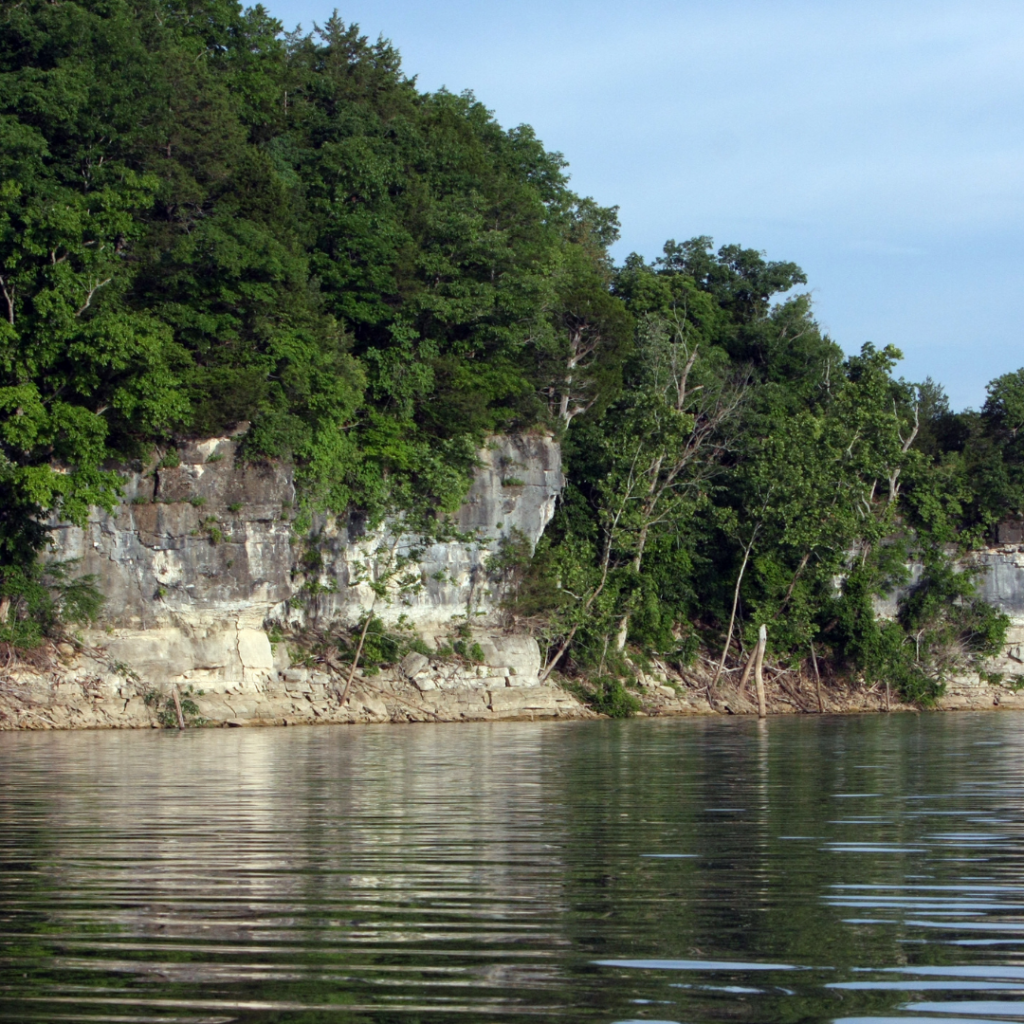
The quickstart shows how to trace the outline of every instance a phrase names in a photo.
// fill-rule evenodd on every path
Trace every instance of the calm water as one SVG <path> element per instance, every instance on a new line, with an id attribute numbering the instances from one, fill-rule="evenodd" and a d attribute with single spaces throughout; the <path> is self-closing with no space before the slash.
<path id="1" fill-rule="evenodd" d="M 547 724 L 16 735 L 0 733 L 0 1019 L 21 1021 L 288 1022 L 592 1021 L 607 1022 L 1024 1021 L 1024 717 L 1009 713 L 773 720 L 688 720 Z"/>

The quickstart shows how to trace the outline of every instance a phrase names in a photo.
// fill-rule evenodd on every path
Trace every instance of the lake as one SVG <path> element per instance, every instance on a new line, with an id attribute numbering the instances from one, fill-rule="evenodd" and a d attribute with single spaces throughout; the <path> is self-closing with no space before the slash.
<path id="1" fill-rule="evenodd" d="M 72 733 L 0 733 L 0 1020 L 158 1022 L 440 1022 L 444 1021 L 755 1022 L 1024 1021 L 1024 715 L 1009 713 L 748 719 L 727 718 L 506 724 Z"/>

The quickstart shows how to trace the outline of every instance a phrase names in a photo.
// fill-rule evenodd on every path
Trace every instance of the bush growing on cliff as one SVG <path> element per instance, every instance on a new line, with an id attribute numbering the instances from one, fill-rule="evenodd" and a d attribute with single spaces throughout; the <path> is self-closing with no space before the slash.
<path id="1" fill-rule="evenodd" d="M 364 637 L 358 665 L 364 675 L 376 675 L 381 667 L 395 665 L 410 651 L 426 654 L 432 653 L 420 636 L 401 622 L 390 627 L 378 616 L 367 613 L 359 621 L 348 636 L 339 640 L 337 649 L 342 662 L 352 665 L 360 636 Z"/>
<path id="2" fill-rule="evenodd" d="M 73 576 L 74 562 L 52 562 L 35 561 L 26 566 L 9 566 L 0 571 L 0 642 L 21 649 L 36 647 L 45 638 L 60 638 L 67 626 L 95 622 L 103 601 L 93 576 Z"/>
<path id="3" fill-rule="evenodd" d="M 631 718 L 641 709 L 642 705 L 638 697 L 628 692 L 620 679 L 614 676 L 599 676 L 588 683 L 576 682 L 567 682 L 562 685 L 583 703 L 593 710 L 610 718 Z"/>

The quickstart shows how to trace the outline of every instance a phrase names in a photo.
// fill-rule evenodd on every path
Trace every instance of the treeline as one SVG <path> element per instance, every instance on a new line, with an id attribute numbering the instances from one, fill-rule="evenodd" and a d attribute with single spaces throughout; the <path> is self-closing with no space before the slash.
<path id="1" fill-rule="evenodd" d="M 927 696 L 950 667 L 994 647 L 1004 624 L 973 597 L 970 574 L 954 573 L 949 553 L 981 543 L 998 520 L 1024 508 L 1019 431 L 1024 424 L 1024 371 L 995 380 L 982 412 L 953 414 L 935 384 L 912 385 L 892 375 L 899 353 L 868 348 L 850 360 L 816 328 L 800 268 L 736 246 L 670 242 L 653 265 L 635 256 L 616 268 L 607 253 L 617 236 L 616 212 L 572 193 L 561 155 L 546 151 L 527 126 L 505 131 L 473 96 L 420 92 L 387 41 L 370 42 L 336 16 L 311 34 L 288 34 L 259 7 L 245 10 L 230 0 L 24 0 L 0 10 L 0 588 L 25 587 L 54 515 L 81 522 L 90 504 L 110 506 L 118 495 L 115 469 L 185 436 L 214 435 L 248 421 L 242 456 L 294 460 L 307 509 L 437 515 L 459 504 L 482 439 L 498 431 L 549 429 L 564 441 L 570 484 L 555 522 L 534 558 L 510 545 L 494 568 L 510 580 L 514 614 L 534 622 L 562 670 L 626 671 L 626 656 L 689 659 L 700 643 L 736 653 L 767 620 L 778 654 L 802 659 L 815 643 L 822 658 L 859 672 L 897 674 L 905 690 Z M 892 624 L 877 621 L 871 600 L 901 579 L 911 555 L 925 565 Z"/>

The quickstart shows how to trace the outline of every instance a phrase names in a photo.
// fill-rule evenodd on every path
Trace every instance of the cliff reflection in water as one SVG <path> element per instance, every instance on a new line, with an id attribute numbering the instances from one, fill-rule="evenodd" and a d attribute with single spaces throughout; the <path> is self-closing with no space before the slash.
<path id="1" fill-rule="evenodd" d="M 193 731 L 188 733 L 7 734 L 0 745 L 0 1020 L 363 1021 L 476 1019 L 825 1021 L 853 1018 L 1024 1020 L 1024 915 L 1021 719 L 1011 713 L 769 721 L 691 720 L 398 728 Z"/>

